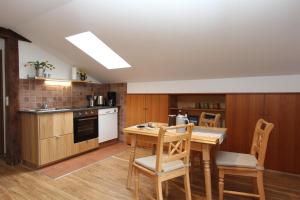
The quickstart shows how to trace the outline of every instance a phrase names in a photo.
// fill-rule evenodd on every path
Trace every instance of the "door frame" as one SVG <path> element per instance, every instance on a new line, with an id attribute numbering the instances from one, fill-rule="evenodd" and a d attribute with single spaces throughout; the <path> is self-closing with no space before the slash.
<path id="1" fill-rule="evenodd" d="M 3 51 L 4 53 L 3 49 L 0 49 L 0 80 L 2 84 L 1 83 L 0 92 L 0 157 L 4 157 L 5 151 L 5 116 L 4 95 L 4 86 L 5 88 L 4 79 L 4 65 L 3 60 L 4 62 Z"/>

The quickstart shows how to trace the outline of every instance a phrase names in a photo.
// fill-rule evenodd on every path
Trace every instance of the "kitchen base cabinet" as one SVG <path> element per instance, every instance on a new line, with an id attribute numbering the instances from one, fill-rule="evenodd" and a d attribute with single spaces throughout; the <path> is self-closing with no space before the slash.
<path id="1" fill-rule="evenodd" d="M 74 143 L 73 124 L 73 112 L 67 112 L 65 113 L 37 114 L 25 113 L 21 113 L 22 141 L 22 159 L 24 163 L 32 167 L 38 167 L 46 165 L 69 157 L 78 154 L 85 152 L 98 147 L 98 138 L 85 141 L 78 143 Z"/>

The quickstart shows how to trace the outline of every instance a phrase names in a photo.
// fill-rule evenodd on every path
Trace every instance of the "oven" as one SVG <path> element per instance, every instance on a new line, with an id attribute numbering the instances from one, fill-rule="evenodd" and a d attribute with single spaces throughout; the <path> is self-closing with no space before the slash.
<path id="1" fill-rule="evenodd" d="M 94 109 L 90 110 L 78 111 L 74 112 L 74 143 L 76 143 L 92 139 L 97 138 L 98 138 L 98 111 L 97 109 Z"/>

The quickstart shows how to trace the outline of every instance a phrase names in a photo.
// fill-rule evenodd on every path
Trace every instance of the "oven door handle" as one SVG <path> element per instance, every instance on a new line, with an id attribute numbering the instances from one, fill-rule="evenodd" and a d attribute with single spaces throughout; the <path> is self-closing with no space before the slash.
<path id="1" fill-rule="evenodd" d="M 79 121 L 84 121 L 91 120 L 95 120 L 99 118 L 96 117 L 92 117 L 88 118 L 76 119 Z"/>

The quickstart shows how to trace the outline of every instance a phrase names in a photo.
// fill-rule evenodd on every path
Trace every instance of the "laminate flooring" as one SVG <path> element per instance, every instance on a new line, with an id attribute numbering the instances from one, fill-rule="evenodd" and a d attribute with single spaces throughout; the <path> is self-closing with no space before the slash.
<path id="1" fill-rule="evenodd" d="M 19 200 L 40 200 L 49 199 L 58 200 L 62 199 L 73 200 L 77 200 L 81 199 L 88 200 L 127 200 L 134 199 L 134 189 L 126 190 L 126 184 L 127 172 L 128 166 L 129 150 L 112 156 L 69 174 L 58 179 L 53 179 L 41 173 L 37 170 L 30 170 L 20 165 L 12 167 L 7 165 L 2 161 L 0 161 L 0 200 L 10 200 L 14 199 Z M 300 199 L 300 176 L 289 175 L 270 171 L 266 171 L 265 176 L 265 190 L 267 199 L 277 200 Z M 203 172 L 199 167 L 193 171 L 191 183 L 192 191 L 192 198 L 199 200 L 205 199 Z M 236 177 L 226 177 L 225 182 L 225 188 L 236 189 L 244 191 L 252 191 L 252 179 Z M 179 200 L 184 199 L 182 179 L 179 178 L 169 183 L 169 196 L 164 199 L 169 200 Z M 154 195 L 153 183 L 146 177 L 142 177 L 141 182 L 141 189 L 149 193 Z M 137 156 L 150 155 L 151 151 L 143 149 L 137 149 Z M 217 178 L 213 178 L 213 192 L 214 198 L 217 198 Z M 247 199 L 239 197 L 226 195 L 225 199 Z M 140 199 L 147 199 L 141 193 Z"/>

